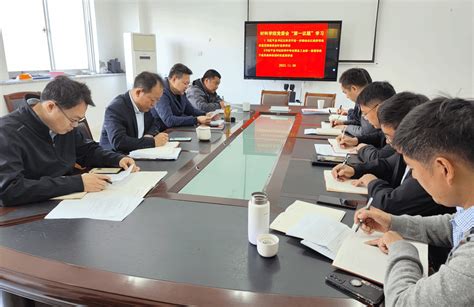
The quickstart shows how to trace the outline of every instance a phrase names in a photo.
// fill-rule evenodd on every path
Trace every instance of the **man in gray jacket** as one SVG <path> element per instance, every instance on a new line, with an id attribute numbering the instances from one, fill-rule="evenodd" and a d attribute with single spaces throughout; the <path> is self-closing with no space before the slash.
<path id="1" fill-rule="evenodd" d="M 413 216 L 393 216 L 375 208 L 368 210 L 363 209 L 357 212 L 354 217 L 355 223 L 362 222 L 361 229 L 367 232 L 379 231 L 384 233 L 383 237 L 368 243 L 376 245 L 384 252 L 388 254 L 388 266 L 384 283 L 385 300 L 386 306 L 474 306 L 474 293 L 472 289 L 474 282 L 474 146 L 474 100 L 437 98 L 414 109 L 405 117 L 396 132 L 392 144 L 403 154 L 408 166 L 412 168 L 413 175 L 436 202 L 447 207 L 457 207 L 457 213 L 427 217 Z M 402 238 L 424 242 L 436 246 L 450 247 L 451 251 L 445 264 L 440 267 L 439 271 L 428 277 L 423 277 L 422 268 L 417 249 Z"/>
<path id="2" fill-rule="evenodd" d="M 223 108 L 225 106 L 225 102 L 216 92 L 219 86 L 221 79 L 221 75 L 217 71 L 213 69 L 208 69 L 205 73 L 201 79 L 197 79 L 193 81 L 191 86 L 186 90 L 186 96 L 193 106 L 197 109 L 199 109 L 205 112 L 210 112 L 219 109 Z"/>

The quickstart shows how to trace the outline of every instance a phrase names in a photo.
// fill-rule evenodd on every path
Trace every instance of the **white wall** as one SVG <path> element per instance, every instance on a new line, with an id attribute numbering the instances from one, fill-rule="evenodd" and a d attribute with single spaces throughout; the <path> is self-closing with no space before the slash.
<path id="1" fill-rule="evenodd" d="M 98 59 L 106 63 L 109 59 L 118 58 L 121 64 L 122 70 L 125 70 L 123 32 L 140 32 L 139 0 L 94 0 L 96 23 L 96 27 L 98 47 Z"/>
<path id="2" fill-rule="evenodd" d="M 473 5 L 471 0 L 381 0 L 375 64 L 339 64 L 339 74 L 351 67 L 362 67 L 367 69 L 375 80 L 386 80 L 391 82 L 397 91 L 410 90 L 420 92 L 430 96 L 442 93 L 467 97 L 474 97 L 473 80 Z M 282 89 L 284 81 L 260 81 L 243 79 L 243 26 L 246 19 L 246 0 L 204 1 L 177 0 L 173 1 L 156 0 L 142 3 L 146 28 L 141 31 L 156 33 L 157 39 L 158 71 L 165 76 L 172 65 L 178 61 L 187 65 L 193 70 L 195 79 L 200 77 L 207 68 L 215 68 L 224 76 L 219 91 L 228 101 L 235 102 L 250 101 L 258 104 L 261 89 Z M 294 82 L 297 87 L 297 98 L 302 97 L 306 91 L 338 93 L 337 102 L 345 104 L 349 103 L 341 93 L 337 82 L 300 82 Z M 271 1 L 267 3 L 270 15 L 272 8 Z"/>
<path id="3" fill-rule="evenodd" d="M 243 80 L 243 61 L 244 23 L 247 11 L 246 0 L 197 1 L 187 0 L 119 0 L 95 0 L 97 35 L 99 46 L 99 59 L 104 60 L 117 57 L 123 64 L 123 32 L 156 33 L 157 39 L 158 71 L 165 76 L 174 63 L 183 62 L 195 72 L 193 77 L 198 78 L 209 68 L 214 68 L 221 72 L 223 79 L 218 92 L 228 100 L 237 103 L 244 101 L 259 102 L 260 90 L 265 89 L 282 90 L 284 81 Z M 474 97 L 473 24 L 474 8 L 471 0 L 381 0 L 381 6 L 377 38 L 376 63 L 360 65 L 339 64 L 340 73 L 348 68 L 357 66 L 366 68 L 376 80 L 389 80 L 398 91 L 409 90 L 420 92 L 431 96 L 444 93 L 466 97 Z M 91 88 L 97 108 L 91 108 L 89 116 L 95 131 L 100 130 L 105 105 L 116 95 L 127 90 L 124 75 L 83 79 Z M 337 103 L 349 104 L 340 91 L 338 82 L 307 82 L 296 81 L 297 99 L 307 91 L 337 93 Z M 46 81 L 11 85 L 0 85 L 0 94 L 23 90 L 43 90 Z M 7 113 L 3 101 L 0 105 L 0 116 Z M 271 1 L 267 1 L 270 14 L 272 9 Z M 0 59 L 4 56 L 0 47 Z"/>

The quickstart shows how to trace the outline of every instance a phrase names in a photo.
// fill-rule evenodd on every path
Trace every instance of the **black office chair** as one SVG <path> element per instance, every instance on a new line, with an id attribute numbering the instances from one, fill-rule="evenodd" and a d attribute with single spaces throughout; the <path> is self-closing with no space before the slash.
<path id="1" fill-rule="evenodd" d="M 86 140 L 90 140 L 94 141 L 92 133 L 88 124 L 87 119 L 84 118 L 84 120 L 80 121 L 78 124 L 77 128 Z"/>
<path id="2" fill-rule="evenodd" d="M 9 113 L 10 113 L 17 109 L 23 104 L 25 104 L 27 100 L 31 98 L 35 98 L 39 99 L 41 94 L 41 92 L 17 92 L 13 93 L 4 95 L 4 97 L 7 109 Z"/>

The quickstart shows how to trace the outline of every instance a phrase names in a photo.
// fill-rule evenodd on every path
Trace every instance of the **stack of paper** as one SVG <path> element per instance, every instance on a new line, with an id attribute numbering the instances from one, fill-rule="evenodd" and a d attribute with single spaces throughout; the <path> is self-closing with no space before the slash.
<path id="1" fill-rule="evenodd" d="M 271 112 L 289 112 L 290 110 L 291 109 L 287 106 L 271 106 L 270 109 Z"/>
<path id="2" fill-rule="evenodd" d="M 181 148 L 178 147 L 174 148 L 167 146 L 163 146 L 161 147 L 150 148 L 135 150 L 130 152 L 129 156 L 135 159 L 164 160 L 176 160 L 181 152 Z M 168 143 L 173 143 L 172 141 Z"/>
<path id="3" fill-rule="evenodd" d="M 164 176 L 166 176 L 167 172 L 147 171 L 141 171 L 139 172 L 131 173 L 127 178 L 121 181 L 113 183 L 108 185 L 106 189 L 102 191 L 93 193 L 88 193 L 83 199 L 85 200 L 97 198 L 112 198 L 115 196 L 134 196 L 143 198 Z"/>
<path id="4" fill-rule="evenodd" d="M 330 110 L 327 108 L 323 109 L 311 108 L 303 108 L 305 109 L 301 109 L 302 114 L 307 115 L 315 115 L 319 114 L 324 115 L 330 114 Z"/>
<path id="5" fill-rule="evenodd" d="M 336 140 L 337 139 L 328 139 L 328 141 L 332 147 L 334 151 L 334 152 L 338 153 L 351 154 L 356 154 L 357 152 L 357 151 L 355 147 L 347 148 L 342 148 Z"/>
<path id="6" fill-rule="evenodd" d="M 345 214 L 344 211 L 326 207 L 310 203 L 297 200 L 291 205 L 282 213 L 279 214 L 271 224 L 270 227 L 271 229 L 286 233 L 292 227 L 302 220 L 306 216 L 310 215 L 323 216 L 329 219 L 336 221 L 341 221 Z"/>
<path id="7" fill-rule="evenodd" d="M 100 192 L 88 193 L 80 200 L 64 200 L 44 218 L 50 219 L 71 218 L 86 218 L 117 221 L 121 221 L 132 212 L 138 206 L 150 189 L 152 189 L 168 172 L 135 172 L 119 181 L 108 185 L 106 189 Z"/>
<path id="8" fill-rule="evenodd" d="M 215 111 L 211 112 L 210 113 L 211 117 L 215 117 L 213 116 L 220 114 L 224 114 L 224 110 L 222 109 L 216 109 Z M 238 111 L 235 109 L 231 109 L 231 113 L 236 112 Z"/>
<path id="9" fill-rule="evenodd" d="M 337 128 L 318 128 L 314 129 L 310 128 L 311 129 L 305 129 L 304 132 L 305 135 L 311 134 L 320 135 L 326 135 L 337 136 L 341 134 L 341 130 Z"/>
<path id="10" fill-rule="evenodd" d="M 348 226 L 338 221 L 335 221 L 324 216 L 318 216 L 310 215 L 305 217 L 287 231 L 288 235 L 303 239 L 301 243 L 307 246 L 325 256 L 333 260 L 335 259 L 337 252 L 342 244 L 343 240 L 348 236 L 351 231 Z"/>
<path id="11" fill-rule="evenodd" d="M 212 127 L 216 127 L 224 124 L 225 121 L 221 119 L 217 120 L 215 120 L 210 122 L 210 126 Z"/>
<path id="12" fill-rule="evenodd" d="M 328 144 L 314 144 L 316 153 L 320 155 L 329 156 L 333 156 L 344 157 L 347 155 L 344 153 L 338 153 L 334 151 L 332 146 Z"/>
<path id="13" fill-rule="evenodd" d="M 81 200 L 64 200 L 49 213 L 44 219 L 66 219 L 85 218 L 115 221 L 122 221 L 126 217 L 142 202 L 143 198 L 137 197 L 125 197 L 118 197 L 103 199 Z"/>
<path id="14" fill-rule="evenodd" d="M 329 191 L 336 192 L 349 193 L 367 195 L 368 191 L 367 187 L 357 187 L 352 184 L 355 180 L 337 181 L 333 176 L 331 172 L 331 170 L 325 170 L 324 173 L 324 177 L 326 185 L 326 190 Z"/>
<path id="15" fill-rule="evenodd" d="M 128 168 L 128 169 L 117 174 L 112 174 L 106 175 L 110 177 L 110 180 L 112 183 L 120 181 L 126 178 L 131 174 L 134 167 L 134 165 L 133 165 Z"/>
<path id="16" fill-rule="evenodd" d="M 333 260 L 333 265 L 339 268 L 379 283 L 383 284 L 384 275 L 387 268 L 387 255 L 380 251 L 379 248 L 367 244 L 365 242 L 382 237 L 381 233 L 366 234 L 361 230 L 355 233 L 356 224 L 351 228 L 340 222 L 344 213 L 343 211 L 340 218 L 326 214 L 308 211 L 297 218 L 292 218 L 291 211 L 287 209 L 284 213 L 280 214 L 270 227 L 275 230 L 284 231 L 287 235 L 303 239 L 301 243 L 323 255 Z M 427 276 L 428 268 L 428 255 L 427 244 L 412 242 L 418 250 L 423 267 L 424 276 Z M 274 224 L 278 224 L 276 228 Z M 331 209 L 336 211 L 340 210 Z"/>

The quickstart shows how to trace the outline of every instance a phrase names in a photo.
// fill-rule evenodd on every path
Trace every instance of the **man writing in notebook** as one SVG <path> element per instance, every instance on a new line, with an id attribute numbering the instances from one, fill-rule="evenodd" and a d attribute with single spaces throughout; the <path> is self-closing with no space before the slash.
<path id="1" fill-rule="evenodd" d="M 389 213 L 398 215 L 402 214 L 419 215 L 427 216 L 451 212 L 449 208 L 442 207 L 436 204 L 431 197 L 420 185 L 417 180 L 413 178 L 411 171 L 407 166 L 402 155 L 394 151 L 390 157 L 377 159 L 364 163 L 348 165 L 337 165 L 332 169 L 333 176 L 343 180 L 351 178 L 358 178 L 354 185 L 368 186 L 368 195 L 374 199 L 373 206 Z M 408 92 L 403 92 L 395 95 L 381 104 L 377 111 L 377 124 L 380 125 L 387 138 L 390 143 L 399 124 L 408 113 L 417 106 L 426 102 L 428 98 L 424 96 Z M 370 120 L 374 122 L 375 118 Z"/>
<path id="2" fill-rule="evenodd" d="M 373 82 L 364 88 L 357 98 L 356 103 L 360 108 L 363 118 L 367 120 L 374 129 L 373 131 L 365 133 L 359 136 L 350 136 L 342 134 L 336 138 L 341 147 L 352 147 L 357 145 L 357 150 L 359 159 L 364 162 L 370 161 L 382 157 L 387 157 L 393 154 L 394 150 L 390 146 L 386 146 L 386 141 L 384 135 L 380 129 L 380 126 L 377 119 L 377 111 L 380 105 L 386 100 L 396 94 L 392 85 L 387 82 Z"/>
<path id="3" fill-rule="evenodd" d="M 368 243 L 377 245 L 384 252 L 388 254 L 388 268 L 385 276 L 384 287 L 386 306 L 474 306 L 474 293 L 471 288 L 474 283 L 474 146 L 474 100 L 439 98 L 417 107 L 405 117 L 395 133 L 393 144 L 404 156 L 407 163 L 413 171 L 413 175 L 438 204 L 448 207 L 457 207 L 457 213 L 453 215 L 441 215 L 429 217 L 411 216 L 394 216 L 377 209 L 361 210 L 354 215 L 355 223 L 363 222 L 361 229 L 367 232 L 379 231 L 385 233 L 381 238 Z M 441 266 L 438 272 L 428 277 L 422 277 L 421 263 L 417 251 L 413 245 L 403 240 L 403 238 L 424 242 L 432 245 L 451 247 L 451 252 L 445 264 Z"/>
<path id="4" fill-rule="evenodd" d="M 3 117 L 0 121 L 0 206 L 11 206 L 25 203 L 42 201 L 53 197 L 82 191 L 93 192 L 105 189 L 109 177 L 104 175 L 86 173 L 81 175 L 73 175 L 74 167 L 76 162 L 83 166 L 110 167 L 121 167 L 126 169 L 136 163 L 132 159 L 123 155 L 102 149 L 98 144 L 91 140 L 86 140 L 78 129 L 75 129 L 84 118 L 88 106 L 93 104 L 90 91 L 86 85 L 72 80 L 61 75 L 47 84 L 41 95 L 41 99 L 34 104 L 22 106 L 18 110 Z"/>
<path id="5" fill-rule="evenodd" d="M 366 86 L 373 82 L 368 72 L 362 68 L 352 68 L 343 72 L 339 79 L 339 84 L 340 82 L 342 92 L 346 95 L 347 98 L 355 103 L 358 96 Z M 347 126 L 347 132 L 354 136 L 360 136 L 374 131 L 375 130 L 367 121 L 367 120 L 361 117 L 361 111 L 359 105 L 356 104 L 354 108 L 347 111 L 338 108 L 338 114 L 347 114 L 347 121 L 339 120 L 332 121 L 332 125 L 337 126 L 343 125 Z"/>
<path id="6" fill-rule="evenodd" d="M 161 77 L 155 73 L 147 72 L 142 72 L 135 77 L 133 88 L 125 93 L 114 98 L 105 111 L 104 122 L 100 140 L 100 144 L 103 148 L 127 154 L 131 151 L 144 148 L 150 148 L 162 146 L 166 144 L 169 136 L 165 133 L 158 133 L 166 129 L 159 118 L 154 118 L 150 111 L 155 106 L 157 102 L 163 94 L 164 83 Z"/>

